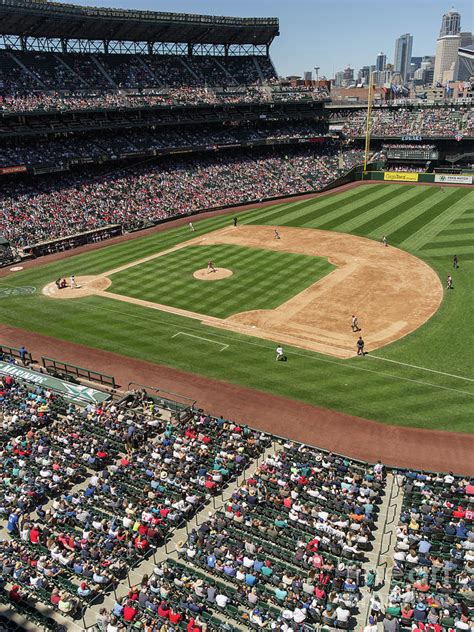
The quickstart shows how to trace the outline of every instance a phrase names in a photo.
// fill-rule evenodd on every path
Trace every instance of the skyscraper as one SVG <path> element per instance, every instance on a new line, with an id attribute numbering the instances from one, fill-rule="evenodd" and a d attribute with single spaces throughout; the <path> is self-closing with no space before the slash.
<path id="1" fill-rule="evenodd" d="M 461 20 L 461 15 L 452 9 L 449 12 L 443 15 L 439 38 L 451 35 L 456 35 L 460 32 Z"/>
<path id="2" fill-rule="evenodd" d="M 394 67 L 394 71 L 400 73 L 403 83 L 407 83 L 409 77 L 410 65 L 413 42 L 413 36 L 407 33 L 398 37 L 395 43 Z"/>
<path id="3" fill-rule="evenodd" d="M 385 70 L 386 62 L 386 55 L 382 52 L 381 52 L 377 55 L 376 62 L 376 66 L 375 70 L 379 72 Z"/>
<path id="4" fill-rule="evenodd" d="M 453 10 L 452 10 L 443 15 L 439 38 L 437 41 L 433 85 L 441 84 L 444 85 L 448 82 L 457 79 L 459 62 L 458 57 L 458 50 L 462 42 L 461 29 L 461 15 Z"/>

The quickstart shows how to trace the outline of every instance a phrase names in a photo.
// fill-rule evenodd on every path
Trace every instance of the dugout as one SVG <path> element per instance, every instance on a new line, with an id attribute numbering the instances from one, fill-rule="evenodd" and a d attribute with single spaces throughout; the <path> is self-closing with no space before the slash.
<path id="1" fill-rule="evenodd" d="M 12 249 L 9 241 L 2 235 L 0 235 L 0 267 L 8 265 L 15 261 L 15 255 Z"/>
<path id="2" fill-rule="evenodd" d="M 191 418 L 196 404 L 196 400 L 177 393 L 167 391 L 154 387 L 132 382 L 128 384 L 128 391 L 123 398 L 119 400 L 118 404 L 126 404 L 132 411 L 134 407 L 140 407 L 147 402 L 151 401 L 160 409 L 170 411 L 172 415 L 177 421 L 184 422 Z"/>

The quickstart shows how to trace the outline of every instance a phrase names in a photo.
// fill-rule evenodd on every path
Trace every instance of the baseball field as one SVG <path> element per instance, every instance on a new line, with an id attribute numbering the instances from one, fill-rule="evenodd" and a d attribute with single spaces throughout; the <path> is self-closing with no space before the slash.
<path id="1" fill-rule="evenodd" d="M 474 379 L 472 311 L 474 284 L 474 191 L 468 188 L 371 184 L 312 199 L 291 201 L 240 213 L 237 228 L 232 222 L 235 212 L 194 221 L 195 232 L 186 224 L 10 274 L 0 279 L 0 322 L 29 331 L 214 378 L 385 423 L 473 433 Z M 57 290 L 54 280 L 73 274 L 81 287 Z M 367 353 L 363 358 L 355 356 L 357 336 L 363 336 Z M 283 344 L 288 362 L 275 362 L 276 343 Z M 351 314 L 358 315 L 361 332 L 351 332 Z M 447 275 L 453 278 L 453 289 L 446 290 Z M 459 257 L 459 268 L 453 268 L 453 255 Z M 384 234 L 388 240 L 387 248 L 380 243 Z M 210 260 L 217 272 L 207 269 Z"/>

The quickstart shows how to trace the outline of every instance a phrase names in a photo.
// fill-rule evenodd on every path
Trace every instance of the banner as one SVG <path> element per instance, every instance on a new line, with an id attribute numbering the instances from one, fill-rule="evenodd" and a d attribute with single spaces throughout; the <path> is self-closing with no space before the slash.
<path id="1" fill-rule="evenodd" d="M 22 367 L 18 365 L 14 365 L 4 362 L 0 362 L 0 375 L 9 375 L 13 377 L 39 386 L 46 389 L 50 388 L 61 395 L 65 398 L 77 404 L 95 404 L 100 403 L 110 398 L 109 394 L 92 388 L 77 384 L 73 384 L 63 380 Z"/>
<path id="2" fill-rule="evenodd" d="M 418 182 L 419 173 L 407 172 L 392 172 L 384 172 L 384 180 L 401 181 L 405 181 Z"/>
<path id="3" fill-rule="evenodd" d="M 472 184 L 473 178 L 472 176 L 468 175 L 443 174 L 436 174 L 434 181 L 437 183 L 443 183 L 448 184 L 446 183 L 467 184 Z"/>
<path id="4" fill-rule="evenodd" d="M 6 175 L 15 173 L 26 172 L 28 167 L 24 166 L 9 166 L 11 167 L 6 167 L 0 168 L 0 174 L 2 175 Z"/>

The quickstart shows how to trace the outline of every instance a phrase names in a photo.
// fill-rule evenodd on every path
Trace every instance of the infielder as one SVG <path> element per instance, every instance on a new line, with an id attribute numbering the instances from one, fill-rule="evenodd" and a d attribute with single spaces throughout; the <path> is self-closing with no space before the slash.
<path id="1" fill-rule="evenodd" d="M 284 355 L 284 351 L 281 345 L 278 345 L 276 349 L 276 361 L 283 361 L 285 357 Z"/>
<path id="2" fill-rule="evenodd" d="M 351 320 L 351 327 L 353 332 L 357 332 L 361 330 L 359 327 L 358 323 L 358 319 L 356 315 L 353 314 Z"/>
<path id="3" fill-rule="evenodd" d="M 281 238 L 279 233 L 278 230 L 275 229 L 274 232 L 275 239 L 280 240 Z"/>

